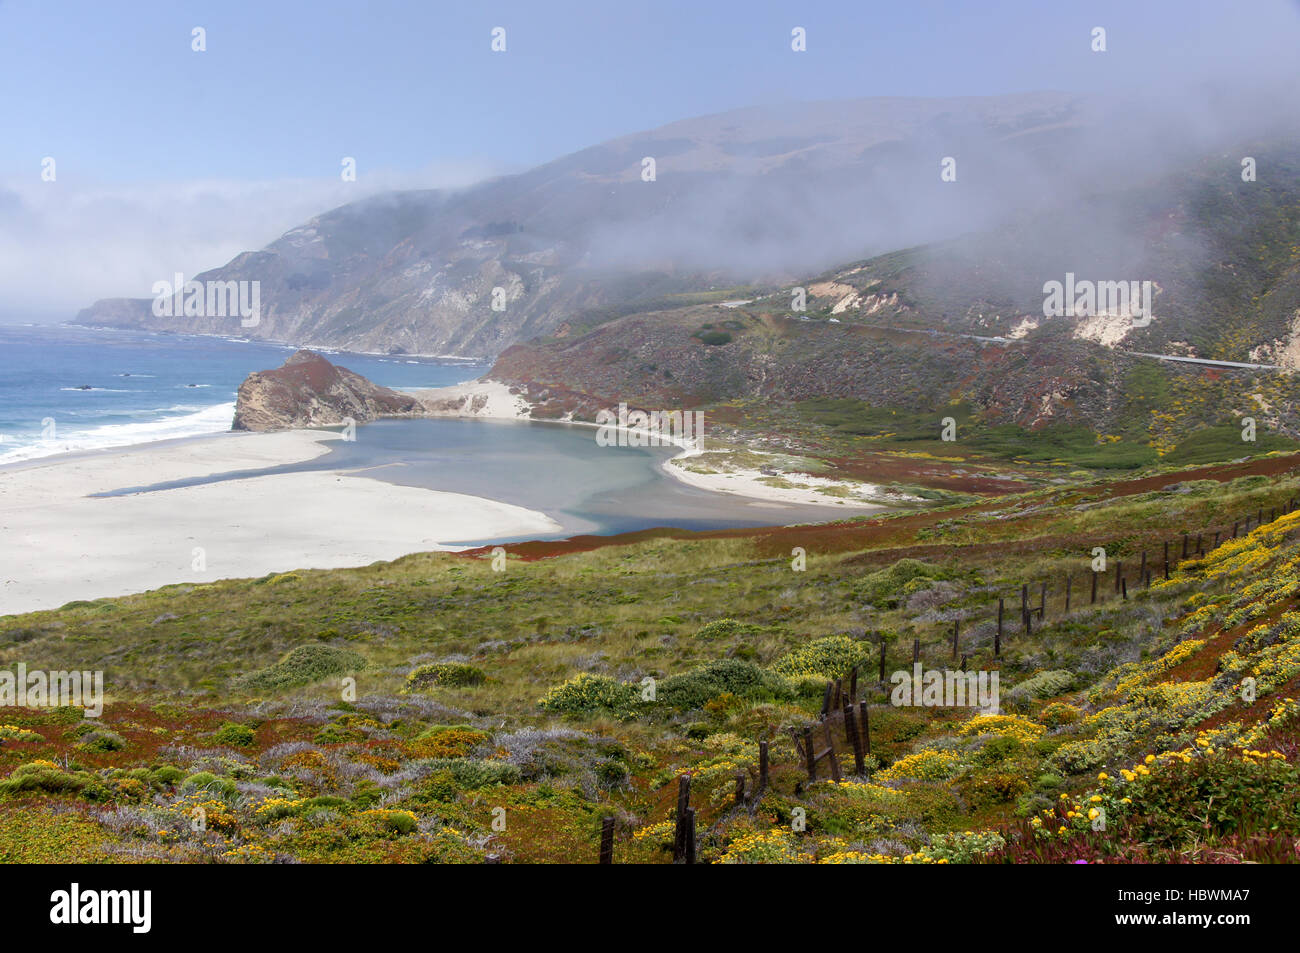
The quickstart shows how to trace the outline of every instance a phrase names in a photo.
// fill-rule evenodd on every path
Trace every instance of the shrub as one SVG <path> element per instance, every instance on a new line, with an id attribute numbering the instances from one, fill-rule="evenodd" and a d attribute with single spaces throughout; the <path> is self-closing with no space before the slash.
<path id="1" fill-rule="evenodd" d="M 1010 693 L 1014 697 L 1033 699 L 1055 697 L 1071 689 L 1075 681 L 1074 673 L 1066 670 L 1052 670 L 1039 672 L 1015 685 Z"/>
<path id="2" fill-rule="evenodd" d="M 246 747 L 252 745 L 255 739 L 255 732 L 248 726 L 234 722 L 226 722 L 221 725 L 214 734 L 214 739 L 218 744 L 236 747 Z"/>
<path id="3" fill-rule="evenodd" d="M 486 674 L 480 669 L 470 665 L 461 663 L 440 663 L 419 666 L 408 675 L 404 690 L 408 692 L 420 690 L 435 684 L 450 687 L 466 687 L 479 685 L 486 681 Z"/>
<path id="4" fill-rule="evenodd" d="M 450 758 L 466 756 L 474 749 L 489 739 L 489 735 L 468 725 L 447 725 L 445 726 L 434 726 L 420 733 L 410 745 L 411 750 L 417 757 L 438 758 Z"/>
<path id="5" fill-rule="evenodd" d="M 947 574 L 938 568 L 919 560 L 908 558 L 904 558 L 890 566 L 867 575 L 856 587 L 856 594 L 862 600 L 882 608 L 897 608 L 904 588 L 908 583 L 919 578 L 934 580 L 947 578 Z"/>
<path id="6" fill-rule="evenodd" d="M 236 687 L 248 691 L 276 691 L 291 687 L 315 683 L 327 677 L 356 671 L 365 667 L 365 658 L 358 653 L 327 645 L 303 645 L 293 649 L 278 662 L 263 669 L 235 679 Z"/>
<path id="7" fill-rule="evenodd" d="M 430 763 L 436 772 L 446 771 L 458 787 L 466 790 L 489 786 L 515 784 L 521 781 L 521 772 L 517 767 L 505 762 L 456 757 L 458 758 L 435 759 Z"/>
<path id="8" fill-rule="evenodd" d="M 720 659 L 687 673 L 664 679 L 658 686 L 657 701 L 677 711 L 690 711 L 701 708 L 712 699 L 726 693 L 739 697 L 751 698 L 765 693 L 770 695 L 782 687 L 780 681 L 757 665 L 738 659 Z"/>
<path id="9" fill-rule="evenodd" d="M 635 686 L 619 682 L 609 677 L 585 673 L 581 673 L 561 685 L 552 688 L 538 703 L 544 711 L 563 714 L 588 714 L 596 712 L 606 712 L 622 718 L 632 718 L 640 696 Z"/>
<path id="10" fill-rule="evenodd" d="M 97 728 L 83 734 L 77 746 L 85 750 L 95 752 L 111 752 L 120 750 L 127 745 L 126 739 L 120 735 L 106 728 Z"/>
<path id="11" fill-rule="evenodd" d="M 92 780 L 90 776 L 84 772 L 65 772 L 51 762 L 42 760 L 19 765 L 4 781 L 0 781 L 0 798 L 35 792 L 52 794 L 73 793 L 81 792 Z"/>
<path id="12" fill-rule="evenodd" d="M 725 618 L 709 622 L 696 633 L 697 638 L 705 640 L 727 639 L 737 637 L 746 638 L 762 633 L 762 627 L 752 623 L 745 623 L 729 618 Z"/>
<path id="13" fill-rule="evenodd" d="M 28 743 L 41 742 L 45 740 L 41 734 L 13 725 L 0 725 L 0 742 L 10 741 L 21 743 Z"/>
<path id="14" fill-rule="evenodd" d="M 794 678 L 811 676 L 828 680 L 842 677 L 868 657 L 869 651 L 868 643 L 843 635 L 838 635 L 815 640 L 791 651 L 772 665 L 772 670 L 783 676 Z"/>
<path id="15" fill-rule="evenodd" d="M 1039 715 L 1040 722 L 1050 729 L 1058 728 L 1078 721 L 1081 716 L 1079 709 L 1067 703 L 1061 702 L 1056 702 L 1045 707 Z"/>

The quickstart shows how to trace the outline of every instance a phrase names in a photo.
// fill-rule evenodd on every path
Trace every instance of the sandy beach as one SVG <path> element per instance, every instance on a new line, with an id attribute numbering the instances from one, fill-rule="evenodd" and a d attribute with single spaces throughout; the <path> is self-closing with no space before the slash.
<path id="1" fill-rule="evenodd" d="M 276 474 L 120 496 L 94 497 L 96 493 L 311 460 L 327 452 L 335 434 L 316 430 L 261 434 L 226 434 L 68 456 L 49 457 L 0 469 L 0 616 L 55 607 L 70 601 L 136 593 L 174 583 L 195 583 L 299 569 L 357 566 L 418 551 L 458 549 L 448 541 L 554 533 L 560 526 L 542 513 L 474 496 L 395 485 L 340 470 Z"/>

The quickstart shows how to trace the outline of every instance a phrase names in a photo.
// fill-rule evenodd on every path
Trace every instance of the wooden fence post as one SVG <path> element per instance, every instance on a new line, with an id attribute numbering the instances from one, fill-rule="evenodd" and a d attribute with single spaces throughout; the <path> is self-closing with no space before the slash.
<path id="1" fill-rule="evenodd" d="M 1121 578 L 1121 591 L 1123 600 L 1127 601 L 1127 582 L 1126 578 Z"/>
<path id="2" fill-rule="evenodd" d="M 953 624 L 952 645 L 952 655 L 953 659 L 956 659 L 958 655 L 959 633 L 959 622 L 955 619 Z"/>
<path id="3" fill-rule="evenodd" d="M 602 821 L 602 826 L 599 853 L 599 864 L 613 864 L 613 841 L 615 825 L 614 817 L 605 817 Z"/>
<path id="4" fill-rule="evenodd" d="M 886 679 L 886 642 L 882 633 L 880 644 L 879 663 L 879 682 L 883 685 Z"/>
<path id="5" fill-rule="evenodd" d="M 920 642 L 919 638 L 914 638 L 913 645 L 913 658 L 912 656 L 913 665 L 917 664 L 920 660 Z"/>
<path id="6" fill-rule="evenodd" d="M 1123 565 L 1122 560 L 1117 560 L 1115 572 L 1114 583 L 1115 592 L 1119 594 L 1121 581 Z"/>
<path id="7" fill-rule="evenodd" d="M 1067 573 L 1065 579 L 1065 611 L 1067 614 L 1070 610 L 1071 604 L 1072 576 Z"/>
<path id="8" fill-rule="evenodd" d="M 812 732 L 810 727 L 804 727 L 803 732 L 804 752 L 807 772 L 811 781 L 816 779 L 816 754 L 813 745 Z"/>
<path id="9" fill-rule="evenodd" d="M 1038 611 L 1040 620 L 1045 620 L 1045 611 L 1047 591 L 1047 581 L 1040 582 L 1040 603 Z"/>
<path id="10" fill-rule="evenodd" d="M 759 742 L 759 790 L 755 795 L 756 799 L 761 793 L 767 786 L 769 778 L 769 742 L 765 740 Z"/>
<path id="11" fill-rule="evenodd" d="M 689 806 L 686 811 L 686 819 L 684 863 L 693 865 L 696 861 L 696 809 Z"/>
<path id="12" fill-rule="evenodd" d="M 999 597 L 998 604 L 997 627 L 995 638 L 995 656 L 1000 656 L 1000 646 L 1003 633 L 1004 605 L 1004 599 Z"/>
<path id="13" fill-rule="evenodd" d="M 692 810 L 689 803 L 690 795 L 690 774 L 684 774 L 679 777 L 679 789 L 678 793 L 674 843 L 674 863 L 681 862 L 693 863 L 693 857 L 687 861 L 688 842 L 693 842 L 693 836 L 689 838 L 687 834 L 688 823 Z M 694 843 L 689 843 L 692 848 Z"/>
<path id="14" fill-rule="evenodd" d="M 1090 604 L 1095 604 L 1097 600 L 1097 581 L 1099 573 L 1094 569 L 1091 574 L 1091 583 Z"/>
<path id="15" fill-rule="evenodd" d="M 866 756 L 871 754 L 871 744 L 869 722 L 869 716 L 867 703 L 866 700 L 859 702 L 859 710 L 861 717 L 861 735 Z"/>
<path id="16" fill-rule="evenodd" d="M 855 717 L 853 704 L 846 704 L 843 709 L 846 733 L 854 754 L 855 774 L 860 775 L 864 774 L 865 770 L 864 752 Z"/>

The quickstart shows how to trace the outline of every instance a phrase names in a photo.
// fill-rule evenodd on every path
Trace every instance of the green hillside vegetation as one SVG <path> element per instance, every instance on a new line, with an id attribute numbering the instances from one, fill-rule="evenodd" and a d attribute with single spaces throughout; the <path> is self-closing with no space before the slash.
<path id="1" fill-rule="evenodd" d="M 710 536 L 665 536 L 524 560 L 514 553 L 501 573 L 486 555 L 421 554 L 374 566 L 183 586 L 3 619 L 0 662 L 44 669 L 103 668 L 110 698 L 99 724 L 84 724 L 77 709 L 10 709 L 0 733 L 0 829 L 24 831 L 3 848 L 15 857 L 71 861 L 511 861 L 594 861 L 601 818 L 616 818 L 615 862 L 668 862 L 677 776 L 690 772 L 703 862 L 862 862 L 1294 860 L 1297 730 L 1300 624 L 1295 624 L 1300 514 L 1287 512 L 1300 487 L 1289 457 L 1277 476 L 1245 463 L 1213 480 L 1193 469 L 1153 483 L 1077 482 L 925 513 L 843 524 Z M 950 668 L 953 621 L 968 669 L 999 672 L 1002 711 L 990 719 L 968 708 L 894 707 L 875 677 L 882 640 L 888 671 L 910 668 L 913 638 L 927 667 Z M 870 711 L 872 751 L 858 775 L 843 730 L 833 727 L 846 781 L 809 780 L 786 729 L 815 724 L 827 682 L 856 670 Z M 1049 582 L 1047 611 L 1026 636 L 1017 614 L 1020 585 Z M 754 795 L 758 740 L 771 743 L 771 783 L 754 804 L 734 805 L 737 775 Z M 1084 582 L 1097 545 L 1112 560 L 1098 605 L 1089 605 Z M 1180 562 L 1181 532 L 1221 533 L 1217 550 Z M 999 657 L 992 646 L 997 596 L 1012 607 Z M 1234 541 L 1225 527 L 1262 510 L 1266 524 Z M 1108 585 L 1116 563 L 1128 567 L 1128 600 Z M 1135 575 L 1143 551 L 1158 572 L 1148 590 Z M 1170 581 L 1159 573 L 1162 541 L 1175 542 Z M 807 571 L 792 571 L 792 546 L 807 549 Z M 1064 575 L 1073 577 L 1073 605 L 1064 611 Z M 1240 684 L 1254 678 L 1256 700 L 1245 702 Z M 1105 809 L 1106 830 L 1094 830 L 1091 811 Z M 807 830 L 790 825 L 796 807 L 806 812 Z"/>

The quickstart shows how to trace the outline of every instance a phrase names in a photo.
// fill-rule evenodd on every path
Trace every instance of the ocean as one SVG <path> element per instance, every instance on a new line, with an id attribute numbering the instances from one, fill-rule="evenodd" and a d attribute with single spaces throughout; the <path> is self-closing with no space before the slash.
<path id="1" fill-rule="evenodd" d="M 661 463 L 678 452 L 676 448 L 600 447 L 593 428 L 556 423 L 443 418 L 377 421 L 357 428 L 354 442 L 332 441 L 329 452 L 312 460 L 253 471 L 228 471 L 176 483 L 114 488 L 103 496 L 166 491 L 172 487 L 307 470 L 341 470 L 384 482 L 479 496 L 547 513 L 563 527 L 555 538 L 581 534 L 608 534 L 665 526 L 696 530 L 750 527 L 843 518 L 854 511 L 845 505 L 801 506 L 756 501 L 686 485 L 664 474 Z M 0 327 L 0 465 L 66 452 L 93 450 L 229 431 L 237 388 L 250 372 L 280 366 L 294 347 L 210 337 L 64 327 Z M 457 360 L 328 352 L 329 359 L 387 387 L 406 389 L 446 386 L 480 377 L 489 367 Z M 439 540 L 464 545 L 516 541 L 497 539 Z"/>
<path id="2" fill-rule="evenodd" d="M 92 329 L 66 326 L 0 326 L 0 465 L 70 451 L 89 450 L 220 432 L 230 428 L 237 388 L 250 372 L 279 367 L 295 347 L 206 336 Z M 400 389 L 446 386 L 476 378 L 487 371 L 487 365 L 462 361 L 331 352 L 321 349 L 330 359 L 382 385 Z"/>

